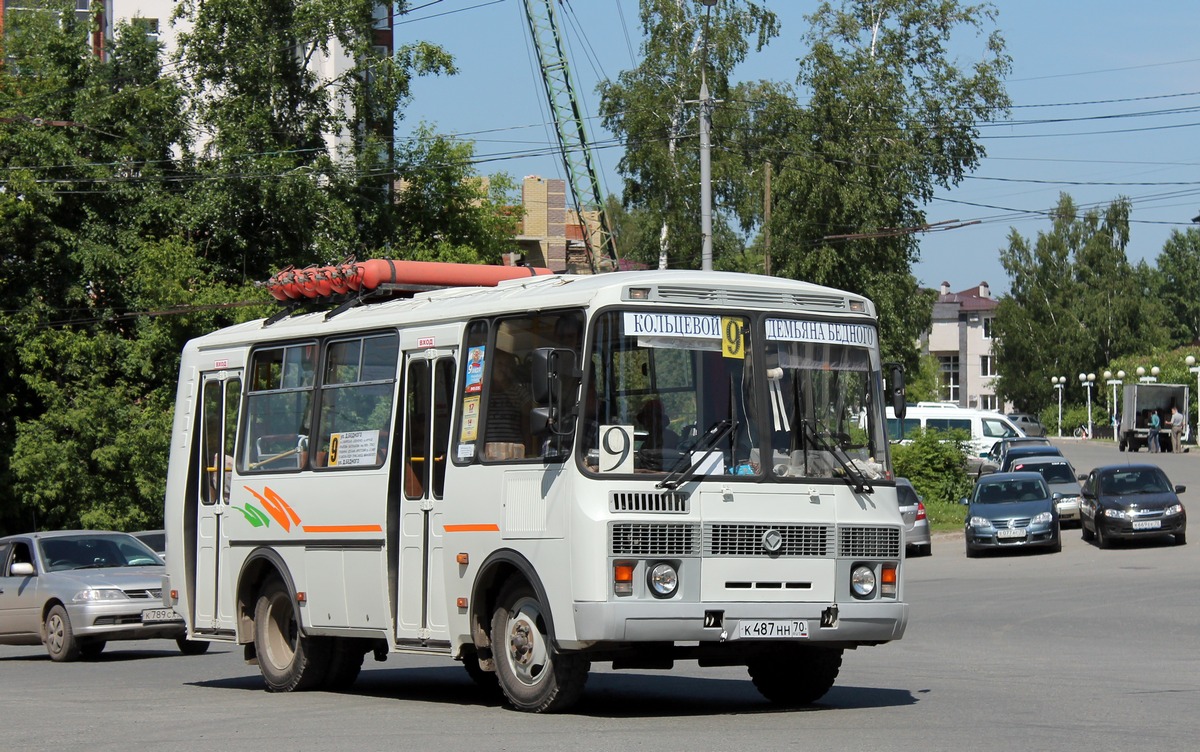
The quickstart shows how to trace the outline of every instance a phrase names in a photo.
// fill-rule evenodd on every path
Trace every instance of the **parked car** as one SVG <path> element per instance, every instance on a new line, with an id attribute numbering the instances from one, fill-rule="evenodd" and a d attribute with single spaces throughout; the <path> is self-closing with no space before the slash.
<path id="1" fill-rule="evenodd" d="M 1015 465 L 1035 457 L 1062 457 L 1061 450 L 1053 446 L 1029 446 L 1024 445 L 1011 447 L 1006 453 L 999 467 L 998 472 L 1004 473 L 1013 471 Z"/>
<path id="2" fill-rule="evenodd" d="M 1056 553 L 1061 550 L 1060 522 L 1056 506 L 1048 485 L 1041 475 L 1035 472 L 993 473 L 983 477 L 976 484 L 970 497 L 961 500 L 967 507 L 964 526 L 966 555 L 972 558 L 978 556 L 984 549 L 1044 547 Z"/>
<path id="3" fill-rule="evenodd" d="M 1014 461 L 1010 469 L 1014 472 L 1024 472 L 1031 471 L 1040 473 L 1046 481 L 1055 500 L 1061 524 L 1068 522 L 1078 522 L 1080 518 L 1081 487 L 1073 468 L 1068 460 L 1059 456 L 1035 456 Z"/>
<path id="4" fill-rule="evenodd" d="M 157 638 L 175 639 L 184 654 L 203 654 L 210 643 L 186 641 L 183 620 L 172 608 L 164 607 L 161 592 L 165 566 L 157 554 L 128 533 L 97 531 L 61 531 L 0 537 L 0 644 L 32 645 L 43 644 L 54 661 L 67 661 L 99 655 L 109 641 Z"/>
<path id="5" fill-rule="evenodd" d="M 1082 476 L 1081 525 L 1083 540 L 1094 540 L 1100 548 L 1108 547 L 1114 540 L 1171 534 L 1177 546 L 1186 544 L 1186 512 L 1177 494 L 1185 493 L 1185 486 L 1173 485 L 1160 467 L 1148 464 L 1130 465 L 1101 466 Z"/>
<path id="6" fill-rule="evenodd" d="M 927 556 L 932 554 L 930 527 L 923 501 L 907 478 L 896 478 L 899 509 L 904 520 L 906 549 L 914 556 Z"/>
<path id="7" fill-rule="evenodd" d="M 1045 430 L 1037 416 L 1026 413 L 1009 413 L 1007 417 L 1029 437 L 1045 437 Z"/>
<path id="8" fill-rule="evenodd" d="M 996 442 L 984 458 L 978 475 L 1000 471 L 1009 450 L 1018 447 L 1028 446 L 1053 447 L 1049 439 L 1042 437 L 1009 437 Z"/>
<path id="9" fill-rule="evenodd" d="M 132 533 L 133 536 L 143 542 L 161 557 L 165 557 L 165 530 L 146 530 Z"/>

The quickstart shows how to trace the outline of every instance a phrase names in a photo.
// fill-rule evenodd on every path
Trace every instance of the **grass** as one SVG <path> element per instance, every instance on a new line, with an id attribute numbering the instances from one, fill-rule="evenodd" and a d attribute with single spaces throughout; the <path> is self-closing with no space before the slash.
<path id="1" fill-rule="evenodd" d="M 927 518 L 929 521 L 931 532 L 959 531 L 963 525 L 966 507 L 956 502 L 936 501 L 926 501 L 925 505 Z"/>

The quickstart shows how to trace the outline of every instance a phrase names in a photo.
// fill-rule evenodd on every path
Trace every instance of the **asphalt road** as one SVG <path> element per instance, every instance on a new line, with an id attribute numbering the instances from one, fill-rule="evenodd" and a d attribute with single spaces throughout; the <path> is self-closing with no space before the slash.
<path id="1" fill-rule="evenodd" d="M 215 650 L 204 656 L 182 657 L 170 641 L 114 644 L 97 661 L 54 665 L 40 647 L 0 647 L 0 750 L 327 750 L 655 750 L 884 750 L 892 752 L 951 750 L 1195 750 L 1200 742 L 1200 606 L 1195 575 L 1200 568 L 1200 542 L 1178 548 L 1165 541 L 1128 544 L 1104 551 L 1083 542 L 1072 528 L 1060 554 L 1015 554 L 966 560 L 959 535 L 938 535 L 932 557 L 909 561 L 904 577 L 913 616 L 903 641 L 848 653 L 837 685 L 813 710 L 778 711 L 762 700 L 740 669 L 703 669 L 682 663 L 670 672 L 593 670 L 584 699 L 570 714 L 535 717 L 507 710 L 493 697 L 473 685 L 458 664 L 393 656 L 384 663 L 370 663 L 351 692 L 278 695 L 263 692 L 257 668 L 243 664 L 237 651 Z M 1150 456 L 1142 452 L 1136 459 L 1160 462 L 1174 482 L 1189 486 L 1184 505 L 1200 493 L 1200 453 Z M 1060 442 L 1077 469 L 1131 459 L 1108 444 Z"/>

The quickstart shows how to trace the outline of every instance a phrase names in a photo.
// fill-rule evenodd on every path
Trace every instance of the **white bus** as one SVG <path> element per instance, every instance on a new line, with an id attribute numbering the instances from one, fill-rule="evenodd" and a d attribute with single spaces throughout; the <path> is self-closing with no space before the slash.
<path id="1" fill-rule="evenodd" d="M 650 270 L 593 276 L 535 276 L 486 287 L 449 287 L 328 311 L 283 315 L 230 327 L 188 342 L 182 356 L 166 495 L 167 573 L 163 598 L 186 622 L 188 639 L 240 644 L 273 691 L 345 687 L 356 679 L 366 654 L 435 654 L 462 661 L 473 680 L 502 690 L 513 708 L 530 711 L 560 710 L 581 696 L 591 662 L 661 670 L 682 659 L 708 666 L 744 666 L 764 697 L 783 706 L 813 703 L 834 685 L 844 650 L 901 639 L 909 616 L 903 585 L 903 537 L 884 418 L 885 397 L 904 409 L 903 373 L 893 368 L 886 393 L 873 304 L 859 296 L 796 281 L 728 273 Z"/>

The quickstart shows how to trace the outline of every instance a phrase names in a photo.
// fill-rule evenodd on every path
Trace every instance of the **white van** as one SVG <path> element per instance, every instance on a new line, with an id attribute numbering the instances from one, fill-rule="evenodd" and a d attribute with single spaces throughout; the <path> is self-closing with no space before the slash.
<path id="1" fill-rule="evenodd" d="M 915 406 L 907 406 L 902 428 L 891 407 L 887 408 L 887 428 L 890 441 L 897 442 L 910 439 L 918 427 L 945 431 L 957 429 L 969 433 L 972 458 L 986 456 L 993 446 L 999 439 L 1026 435 L 1012 421 L 1002 414 L 992 411 L 967 409 L 944 403 L 921 403 Z"/>

